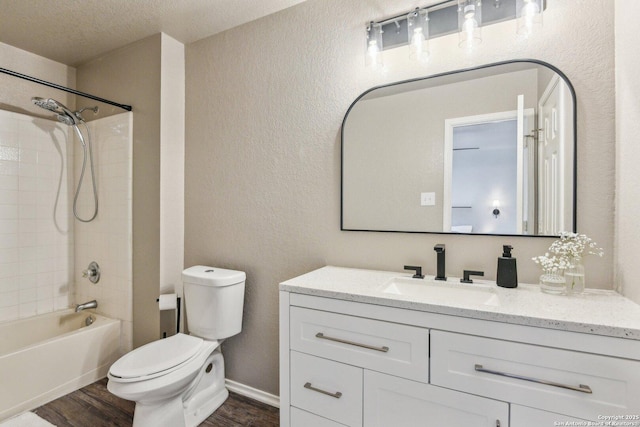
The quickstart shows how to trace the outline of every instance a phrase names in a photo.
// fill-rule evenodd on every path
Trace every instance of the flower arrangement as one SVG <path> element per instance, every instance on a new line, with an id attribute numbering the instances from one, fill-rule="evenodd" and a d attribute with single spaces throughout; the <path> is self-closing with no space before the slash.
<path id="1" fill-rule="evenodd" d="M 561 274 L 566 270 L 574 267 L 581 262 L 583 257 L 590 254 L 594 255 L 603 256 L 604 252 L 602 248 L 599 248 L 593 240 L 584 234 L 580 234 L 568 232 L 560 232 L 560 238 L 552 243 L 545 255 L 534 257 L 532 259 L 535 263 L 540 265 L 546 274 Z"/>

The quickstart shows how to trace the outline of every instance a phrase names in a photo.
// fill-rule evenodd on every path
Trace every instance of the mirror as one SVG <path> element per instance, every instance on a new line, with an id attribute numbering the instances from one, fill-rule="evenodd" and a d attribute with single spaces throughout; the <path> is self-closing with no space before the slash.
<path id="1" fill-rule="evenodd" d="M 556 236 L 562 231 L 575 231 L 576 145 L 575 93 L 568 79 L 556 68 L 540 61 L 524 60 L 505 62 L 377 87 L 367 91 L 357 98 L 345 115 L 342 128 L 342 230 L 546 236 Z"/>

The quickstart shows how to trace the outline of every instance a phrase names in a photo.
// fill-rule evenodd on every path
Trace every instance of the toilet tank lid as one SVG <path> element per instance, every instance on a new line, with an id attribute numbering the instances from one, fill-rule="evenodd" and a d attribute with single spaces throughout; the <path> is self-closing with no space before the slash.
<path id="1" fill-rule="evenodd" d="M 245 272 L 198 265 L 184 270 L 182 274 L 183 283 L 194 283 L 206 286 L 227 286 L 237 284 L 245 281 L 246 277 Z"/>

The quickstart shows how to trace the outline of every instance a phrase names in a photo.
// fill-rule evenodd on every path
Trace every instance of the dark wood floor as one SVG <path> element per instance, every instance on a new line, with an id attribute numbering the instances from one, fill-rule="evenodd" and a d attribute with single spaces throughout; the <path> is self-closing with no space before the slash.
<path id="1" fill-rule="evenodd" d="M 103 379 L 40 407 L 33 411 L 42 418 L 59 427 L 128 427 L 132 425 L 134 403 L 119 398 L 109 393 L 106 387 L 107 380 Z M 199 426 L 204 427 L 238 427 L 243 426 L 262 427 L 279 426 L 279 409 L 231 392 L 230 396 L 219 409 Z"/>

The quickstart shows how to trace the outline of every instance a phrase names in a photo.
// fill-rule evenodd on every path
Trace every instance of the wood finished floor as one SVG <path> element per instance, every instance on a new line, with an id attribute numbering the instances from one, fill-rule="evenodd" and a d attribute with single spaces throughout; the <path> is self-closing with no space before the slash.
<path id="1" fill-rule="evenodd" d="M 131 427 L 134 409 L 134 403 L 119 398 L 109 393 L 106 387 L 107 380 L 103 379 L 81 389 L 55 400 L 34 410 L 37 415 L 55 425 L 59 427 Z M 261 427 L 279 427 L 279 409 L 231 392 L 230 396 L 220 408 L 199 426 L 204 427 L 238 427 L 242 426 Z"/>

